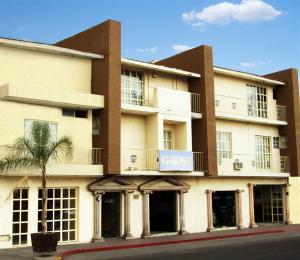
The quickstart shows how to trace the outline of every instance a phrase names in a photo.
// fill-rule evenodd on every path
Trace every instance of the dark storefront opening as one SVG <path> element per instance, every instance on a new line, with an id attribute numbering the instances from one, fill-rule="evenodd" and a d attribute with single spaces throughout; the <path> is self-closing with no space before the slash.
<path id="1" fill-rule="evenodd" d="M 150 196 L 150 233 L 172 232 L 176 232 L 176 193 L 173 191 L 155 191 Z"/>
<path id="2" fill-rule="evenodd" d="M 255 223 L 280 223 L 284 221 L 283 203 L 283 199 L 282 186 L 278 185 L 258 185 L 254 187 L 254 201 Z"/>
<path id="3" fill-rule="evenodd" d="M 111 238 L 120 237 L 120 198 L 121 196 L 119 192 L 108 192 L 103 195 L 102 200 L 102 236 L 105 238 Z"/>
<path id="4" fill-rule="evenodd" d="M 227 227 L 236 226 L 236 217 L 235 196 L 235 192 L 233 191 L 217 191 L 212 194 L 213 215 L 213 223 L 214 227 Z"/>

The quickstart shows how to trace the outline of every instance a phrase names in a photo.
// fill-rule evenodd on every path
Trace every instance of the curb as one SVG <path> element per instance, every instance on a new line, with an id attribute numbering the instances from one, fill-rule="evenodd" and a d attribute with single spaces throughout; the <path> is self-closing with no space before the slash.
<path id="1" fill-rule="evenodd" d="M 65 251 L 61 253 L 55 257 L 55 260 L 61 260 L 68 256 L 85 253 L 100 252 L 102 251 L 121 250 L 137 248 L 150 247 L 168 245 L 179 244 L 193 242 L 205 241 L 221 239 L 240 237 L 245 237 L 259 235 L 278 233 L 287 232 L 283 230 L 271 230 L 269 231 L 261 231 L 244 233 L 240 234 L 222 235 L 207 237 L 196 238 L 180 240 L 171 240 L 158 242 L 154 242 L 135 244 L 127 245 L 111 246 L 107 246 L 88 248 L 77 249 Z"/>

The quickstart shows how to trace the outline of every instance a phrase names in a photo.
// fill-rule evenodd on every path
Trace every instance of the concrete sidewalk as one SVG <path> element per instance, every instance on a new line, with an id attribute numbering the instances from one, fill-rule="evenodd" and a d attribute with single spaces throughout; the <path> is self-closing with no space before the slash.
<path id="1" fill-rule="evenodd" d="M 59 245 L 58 248 L 58 257 L 50 257 L 44 258 L 33 257 L 31 247 L 10 249 L 0 249 L 0 259 L 10 260 L 17 259 L 61 259 L 59 256 L 65 256 L 79 253 L 115 250 L 123 250 L 133 248 L 150 247 L 171 244 L 190 243 L 209 240 L 226 239 L 237 237 L 253 236 L 258 235 L 286 232 L 300 232 L 300 225 L 271 225 L 260 225 L 259 227 L 251 229 L 247 228 L 240 230 L 221 230 L 213 232 L 208 232 L 189 234 L 183 236 L 177 235 L 153 237 L 145 239 L 134 239 L 130 240 L 116 239 L 110 239 L 97 243 L 74 244 L 68 245 Z"/>

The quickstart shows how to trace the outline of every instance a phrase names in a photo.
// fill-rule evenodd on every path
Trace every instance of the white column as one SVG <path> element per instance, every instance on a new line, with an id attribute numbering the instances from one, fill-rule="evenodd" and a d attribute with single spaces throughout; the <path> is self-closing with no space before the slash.
<path id="1" fill-rule="evenodd" d="M 208 224 L 207 231 L 210 232 L 214 229 L 213 224 L 213 217 L 212 200 L 212 193 L 215 191 L 211 190 L 206 190 L 207 198 L 207 212 Z"/>
<path id="2" fill-rule="evenodd" d="M 94 192 L 94 233 L 92 241 L 94 242 L 103 241 L 101 228 L 102 222 L 102 195 L 105 193 L 102 193 Z"/>
<path id="3" fill-rule="evenodd" d="M 255 220 L 254 203 L 254 187 L 255 185 L 251 183 L 248 183 L 249 202 L 249 207 L 250 221 L 249 228 L 252 228 L 257 227 L 257 223 L 256 225 Z"/>
<path id="4" fill-rule="evenodd" d="M 130 220 L 130 193 L 132 193 L 132 191 L 126 191 L 128 190 L 122 192 L 125 196 L 125 220 L 124 231 L 123 238 L 125 239 L 129 239 L 133 237 L 131 233 Z"/>
<path id="5" fill-rule="evenodd" d="M 149 209 L 149 193 L 150 195 L 151 191 L 142 191 L 143 203 L 143 229 L 142 238 L 146 238 L 146 237 L 150 236 L 150 232 Z"/>
<path id="6" fill-rule="evenodd" d="M 292 224 L 291 220 L 290 219 L 289 202 L 289 188 L 290 184 L 286 184 L 284 185 L 283 186 L 283 204 L 284 210 L 283 208 L 284 212 L 284 223 L 288 225 L 288 224 Z"/>
<path id="7" fill-rule="evenodd" d="M 241 190 L 236 190 L 236 207 L 237 215 L 236 213 L 237 217 L 237 227 L 238 229 L 242 229 L 243 227 L 243 220 L 242 203 L 242 193 L 245 191 Z"/>
<path id="8" fill-rule="evenodd" d="M 187 234 L 187 232 L 185 226 L 185 222 L 184 205 L 184 193 L 187 191 L 184 191 L 180 190 L 179 192 L 178 190 L 179 196 L 179 222 L 180 226 L 178 234 L 179 233 L 181 235 Z"/>

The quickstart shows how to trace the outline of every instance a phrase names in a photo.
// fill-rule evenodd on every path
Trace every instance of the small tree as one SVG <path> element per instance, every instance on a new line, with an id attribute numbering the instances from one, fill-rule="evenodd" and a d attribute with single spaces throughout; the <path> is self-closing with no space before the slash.
<path id="1" fill-rule="evenodd" d="M 9 171 L 22 168 L 37 168 L 41 171 L 42 181 L 42 214 L 41 218 L 42 226 L 42 233 L 45 234 L 47 230 L 47 180 L 46 167 L 50 159 L 57 162 L 64 156 L 69 156 L 72 151 L 72 142 L 70 138 L 65 136 L 57 140 L 53 140 L 51 136 L 51 131 L 48 123 L 35 121 L 34 120 L 29 137 L 18 138 L 14 144 L 10 153 L 5 157 L 0 160 L 0 171 Z"/>

